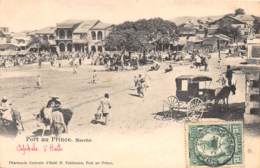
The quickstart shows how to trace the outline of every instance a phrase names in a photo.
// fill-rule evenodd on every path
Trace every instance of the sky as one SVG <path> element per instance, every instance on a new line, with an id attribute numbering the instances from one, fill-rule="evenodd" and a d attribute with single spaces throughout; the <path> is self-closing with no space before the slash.
<path id="1" fill-rule="evenodd" d="M 245 9 L 246 13 L 260 16 L 260 0 L 203 0 L 0 0 L 0 27 L 3 26 L 9 27 L 11 32 L 17 32 L 27 30 L 34 30 L 50 26 L 54 26 L 61 21 L 69 19 L 98 19 L 104 22 L 115 24 L 121 23 L 125 21 L 132 21 L 144 18 L 149 18 L 160 17 L 164 19 L 172 19 L 181 16 L 216 16 L 234 12 L 235 9 L 240 8 Z"/>

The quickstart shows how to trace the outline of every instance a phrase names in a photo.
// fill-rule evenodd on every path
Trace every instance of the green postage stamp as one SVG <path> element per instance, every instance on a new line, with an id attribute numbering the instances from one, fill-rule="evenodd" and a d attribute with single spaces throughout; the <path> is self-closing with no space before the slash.
<path id="1" fill-rule="evenodd" d="M 209 123 L 192 123 L 186 125 L 186 155 L 188 167 L 230 167 L 243 166 L 243 162 L 244 158 L 243 153 L 243 122 L 211 122 Z"/>

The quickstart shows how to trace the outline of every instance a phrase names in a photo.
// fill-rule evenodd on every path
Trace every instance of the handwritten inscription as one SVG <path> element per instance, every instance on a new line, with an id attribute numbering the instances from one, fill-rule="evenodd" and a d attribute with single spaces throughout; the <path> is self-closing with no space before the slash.
<path id="1" fill-rule="evenodd" d="M 25 144 L 18 144 L 16 148 L 16 151 L 22 154 L 23 155 L 25 155 L 27 153 L 37 152 L 41 151 L 48 152 L 58 152 L 63 151 L 63 149 L 61 145 L 62 144 L 56 144 L 40 145 L 36 145 L 35 143 L 31 144 L 27 144 L 29 143 Z"/>

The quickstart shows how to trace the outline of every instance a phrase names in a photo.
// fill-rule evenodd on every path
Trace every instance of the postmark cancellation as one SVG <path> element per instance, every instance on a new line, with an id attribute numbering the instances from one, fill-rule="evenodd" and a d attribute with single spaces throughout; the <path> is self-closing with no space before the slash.
<path id="1" fill-rule="evenodd" d="M 187 167 L 243 167 L 243 122 L 211 122 L 209 123 L 203 122 L 201 123 L 194 123 L 186 125 L 186 155 Z"/>

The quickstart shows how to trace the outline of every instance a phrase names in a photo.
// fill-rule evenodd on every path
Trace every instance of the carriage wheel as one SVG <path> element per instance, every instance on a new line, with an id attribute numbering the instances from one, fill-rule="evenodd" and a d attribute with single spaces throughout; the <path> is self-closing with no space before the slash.
<path id="1" fill-rule="evenodd" d="M 163 120 L 164 119 L 170 119 L 175 118 L 175 115 L 174 114 L 179 111 L 179 101 L 177 97 L 173 96 L 169 96 L 167 101 L 166 102 L 166 103 L 168 107 L 167 111 L 164 112 Z"/>
<path id="2" fill-rule="evenodd" d="M 205 108 L 204 103 L 202 100 L 196 97 L 192 99 L 189 103 L 187 111 L 187 119 L 190 121 L 196 121 L 201 118 L 202 118 Z"/>

